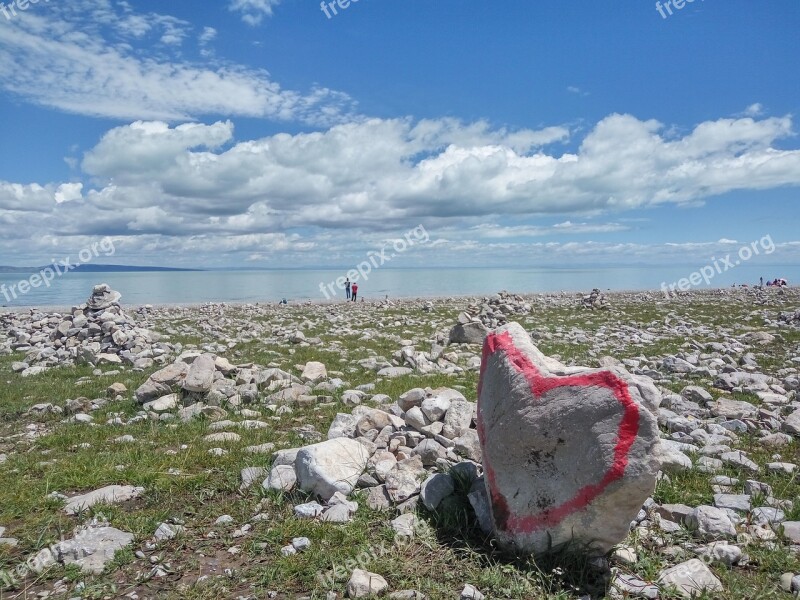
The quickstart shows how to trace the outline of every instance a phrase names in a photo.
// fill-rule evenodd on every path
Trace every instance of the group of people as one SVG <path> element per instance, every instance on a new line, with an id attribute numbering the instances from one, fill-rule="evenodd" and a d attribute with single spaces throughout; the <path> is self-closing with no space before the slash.
<path id="1" fill-rule="evenodd" d="M 782 278 L 777 278 L 773 280 L 768 280 L 766 284 L 767 287 L 786 287 L 788 284 L 787 280 Z M 764 280 L 762 276 L 760 279 L 760 283 L 759 287 L 764 288 Z"/>
<path id="2" fill-rule="evenodd" d="M 777 278 L 772 281 L 767 281 L 766 285 L 769 287 L 783 287 L 787 286 L 787 281 L 781 278 Z M 763 288 L 763 278 L 761 278 L 762 286 Z"/>
<path id="3" fill-rule="evenodd" d="M 349 302 L 351 299 L 354 303 L 357 300 L 358 286 L 356 282 L 350 282 L 348 277 L 345 282 L 345 286 L 346 298 Z"/>

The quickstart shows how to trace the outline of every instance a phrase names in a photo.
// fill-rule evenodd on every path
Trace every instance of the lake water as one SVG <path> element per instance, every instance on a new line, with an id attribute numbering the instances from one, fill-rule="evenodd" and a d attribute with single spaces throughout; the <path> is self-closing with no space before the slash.
<path id="1" fill-rule="evenodd" d="M 276 302 L 284 298 L 291 302 L 308 300 L 323 301 L 328 299 L 319 287 L 332 283 L 336 296 L 326 287 L 329 299 L 344 300 L 344 292 L 335 286 L 335 279 L 345 273 L 340 270 L 264 270 L 255 271 L 149 272 L 112 272 L 104 273 L 70 272 L 54 279 L 49 288 L 41 286 L 15 298 L 8 292 L 9 286 L 27 278 L 24 274 L 0 273 L 0 284 L 6 284 L 5 294 L 0 290 L 0 306 L 68 306 L 85 302 L 94 284 L 105 283 L 122 293 L 122 303 L 127 305 L 217 302 Z M 486 295 L 502 290 L 520 293 L 569 291 L 587 292 L 596 287 L 602 290 L 658 290 L 663 282 L 670 284 L 690 275 L 698 266 L 637 267 L 566 269 L 536 268 L 514 269 L 480 268 L 446 269 L 385 269 L 373 271 L 366 281 L 359 281 L 359 295 L 369 299 L 382 298 L 470 295 Z M 728 287 L 734 283 L 756 284 L 761 276 L 766 278 L 784 277 L 793 286 L 800 278 L 800 266 L 763 266 L 747 264 L 715 276 L 710 287 Z"/>

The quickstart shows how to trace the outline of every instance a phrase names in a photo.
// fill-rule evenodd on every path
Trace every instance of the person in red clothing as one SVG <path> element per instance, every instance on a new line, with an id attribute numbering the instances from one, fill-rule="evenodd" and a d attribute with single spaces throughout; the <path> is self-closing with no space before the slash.
<path id="1" fill-rule="evenodd" d="M 355 302 L 357 298 L 358 287 L 357 283 L 353 282 L 351 286 L 351 291 L 352 301 Z"/>

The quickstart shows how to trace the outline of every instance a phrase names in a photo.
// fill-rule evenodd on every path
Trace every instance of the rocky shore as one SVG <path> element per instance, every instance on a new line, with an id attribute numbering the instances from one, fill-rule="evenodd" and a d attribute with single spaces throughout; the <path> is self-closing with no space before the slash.
<path id="1" fill-rule="evenodd" d="M 0 434 L 0 566 L 10 598 L 32 589 L 44 597 L 82 597 L 89 588 L 124 587 L 130 599 L 194 592 L 200 597 L 294 597 L 491 598 L 627 598 L 789 596 L 800 589 L 800 486 L 796 480 L 800 426 L 800 293 L 793 289 L 732 289 L 686 292 L 667 299 L 659 292 L 515 295 L 504 292 L 485 297 L 288 305 L 222 304 L 124 309 L 118 293 L 97 285 L 86 303 L 64 312 L 16 311 L 0 315 L 0 356 L 7 383 L 0 400 L 4 417 Z M 579 465 L 601 450 L 617 427 L 596 428 L 597 411 L 580 414 L 566 408 L 540 415 L 512 436 L 511 446 L 487 447 L 504 434 L 479 435 L 478 379 L 486 369 L 485 338 L 512 328 L 540 370 L 559 377 L 606 371 L 631 385 L 649 437 L 637 452 L 644 477 L 620 481 L 619 498 L 641 498 L 639 507 L 609 500 L 569 530 L 586 543 L 603 535 L 602 551 L 555 546 L 545 559 L 539 540 L 530 559 L 513 558 L 514 535 L 500 534 L 482 454 L 514 455 L 514 442 L 547 418 L 544 432 L 578 444 L 561 458 L 536 456 L 531 496 L 546 488 L 557 497 L 581 481 L 593 486 L 591 469 Z M 600 401 L 591 385 L 589 392 L 567 392 L 547 404 Z M 391 540 L 392 553 L 373 551 L 378 538 Z M 471 559 L 453 551 L 466 544 L 479 554 Z M 487 577 L 493 564 L 505 565 L 502 577 Z M 450 571 L 442 584 L 435 577 L 445 563 Z M 264 569 L 277 575 L 267 581 L 258 579 Z M 495 550 L 495 539 L 503 539 L 506 553 Z M 490 426 L 503 432 L 508 426 L 499 420 Z M 205 489 L 203 507 L 192 500 Z M 530 474 L 531 461 L 518 466 Z"/>

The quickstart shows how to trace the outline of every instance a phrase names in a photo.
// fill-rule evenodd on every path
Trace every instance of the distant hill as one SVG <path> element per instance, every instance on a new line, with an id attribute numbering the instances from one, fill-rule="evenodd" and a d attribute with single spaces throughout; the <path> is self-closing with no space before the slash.
<path id="1" fill-rule="evenodd" d="M 102 264 L 78 264 L 76 268 L 71 269 L 72 271 L 95 272 L 99 273 L 106 272 L 127 272 L 182 271 L 199 271 L 202 269 L 195 269 L 164 267 L 150 266 L 117 265 Z M 35 273 L 47 268 L 53 268 L 51 264 L 37 267 L 17 267 L 0 265 L 0 273 Z"/>

